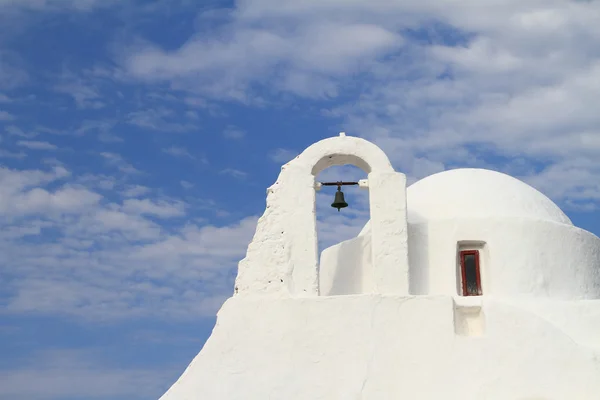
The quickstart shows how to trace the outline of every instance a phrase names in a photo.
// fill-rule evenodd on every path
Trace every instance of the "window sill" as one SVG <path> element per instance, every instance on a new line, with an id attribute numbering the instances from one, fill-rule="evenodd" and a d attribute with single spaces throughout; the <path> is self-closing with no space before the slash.
<path id="1" fill-rule="evenodd" d="M 456 305 L 464 307 L 481 307 L 483 302 L 483 296 L 454 296 L 454 301 Z"/>

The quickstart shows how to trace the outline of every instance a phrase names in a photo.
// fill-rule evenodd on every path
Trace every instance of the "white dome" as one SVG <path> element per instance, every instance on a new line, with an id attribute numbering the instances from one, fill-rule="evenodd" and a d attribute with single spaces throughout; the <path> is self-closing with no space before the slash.
<path id="1" fill-rule="evenodd" d="M 457 169 L 446 171 L 429 176 L 411 185 L 407 190 L 407 205 L 409 216 L 409 222 L 418 223 L 432 220 L 497 217 L 517 217 L 548 221 L 571 225 L 572 223 L 559 207 L 543 194 L 525 183 L 508 175 L 496 171 L 481 169 Z"/>
<path id="2" fill-rule="evenodd" d="M 483 169 L 464 168 L 445 171 L 429 176 L 413 184 L 407 188 L 408 223 L 419 223 L 438 220 L 501 217 L 516 217 L 547 221 L 564 224 L 572 225 L 570 219 L 563 213 L 561 209 L 542 193 L 523 182 L 508 175 L 495 171 Z M 370 225 L 368 222 L 359 235 L 362 235 L 370 231 Z"/>

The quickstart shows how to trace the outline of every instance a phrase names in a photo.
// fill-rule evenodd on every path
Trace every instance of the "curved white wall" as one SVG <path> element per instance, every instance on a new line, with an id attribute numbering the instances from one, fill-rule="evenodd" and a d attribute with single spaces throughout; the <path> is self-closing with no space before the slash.
<path id="1" fill-rule="evenodd" d="M 320 268 L 319 272 L 320 284 L 320 295 L 325 296 L 370 293 L 374 293 L 371 242 L 371 236 L 361 236 L 340 243 L 323 250 L 320 260 Z"/>
<path id="2" fill-rule="evenodd" d="M 509 218 L 513 217 L 539 220 L 572 225 L 570 220 L 559 207 L 541 192 L 521 181 L 506 174 L 491 170 L 471 168 L 463 168 L 440 172 L 424 178 L 409 186 L 406 191 L 407 203 L 408 222 L 416 224 L 434 221 L 476 218 Z M 364 235 L 370 232 L 371 224 L 369 220 L 358 235 Z"/>
<path id="3" fill-rule="evenodd" d="M 407 193 L 408 208 L 413 218 L 412 222 L 418 223 L 435 220 L 450 219 L 512 217 L 518 217 L 542 220 L 572 225 L 570 220 L 559 207 L 541 192 L 514 177 L 492 170 L 469 168 L 463 168 L 444 171 L 424 178 L 416 182 L 408 188 Z"/>
<path id="4" fill-rule="evenodd" d="M 492 219 L 448 220 L 408 225 L 410 293 L 414 295 L 459 295 L 457 252 L 460 243 L 480 250 L 482 291 L 484 295 L 503 297 L 521 296 L 526 297 L 542 297 L 558 299 L 600 299 L 600 239 L 591 233 L 571 225 L 520 218 L 498 218 Z M 329 294 L 351 294 L 357 291 L 342 292 L 344 288 L 349 288 L 348 284 L 340 285 L 335 280 L 352 281 L 353 288 L 362 287 L 357 279 L 365 279 L 359 270 L 371 271 L 370 259 L 355 253 L 369 247 L 371 239 L 369 233 L 325 250 L 321 262 L 321 285 L 325 288 L 338 287 Z"/>
<path id="5" fill-rule="evenodd" d="M 546 297 L 558 299 L 600 299 L 600 239 L 591 233 L 574 226 L 550 222 L 516 218 L 498 218 L 494 219 L 449 220 L 409 225 L 409 249 L 411 294 L 457 294 L 457 242 L 485 242 L 481 254 L 481 277 L 483 294 L 494 296 L 519 296 Z"/>

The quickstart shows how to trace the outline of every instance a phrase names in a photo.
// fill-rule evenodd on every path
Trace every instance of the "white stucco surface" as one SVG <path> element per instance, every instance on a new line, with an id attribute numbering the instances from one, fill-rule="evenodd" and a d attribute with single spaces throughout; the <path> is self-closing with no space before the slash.
<path id="1" fill-rule="evenodd" d="M 357 295 L 300 299 L 232 298 L 220 310 L 217 325 L 210 339 L 179 380 L 161 400 L 189 400 L 222 399 L 232 400 L 263 399 L 333 400 L 360 399 L 386 400 L 393 399 L 438 400 L 598 400 L 600 393 L 600 349 L 584 346 L 574 341 L 558 327 L 532 312 L 492 299 L 482 299 L 480 314 L 484 322 L 462 321 L 468 313 L 447 296 L 424 296 L 410 297 Z M 471 337 L 464 327 L 465 323 L 477 327 Z"/>
<path id="2" fill-rule="evenodd" d="M 410 268 L 409 290 L 410 294 L 451 295 L 457 296 L 460 292 L 459 275 L 457 268 L 457 252 L 459 246 L 480 250 L 482 290 L 485 295 L 517 297 L 533 297 L 559 299 L 600 299 L 600 239 L 591 233 L 571 225 L 531 219 L 530 218 L 482 218 L 448 219 L 417 224 L 408 223 Z M 357 292 L 342 290 L 352 287 L 368 287 L 369 276 L 356 271 L 370 271 L 370 259 L 364 259 L 362 265 L 357 265 L 355 260 L 362 259 L 356 247 L 367 249 L 373 237 L 366 234 L 323 250 L 321 261 L 321 287 L 338 289 L 330 294 L 353 294 Z M 329 280 L 343 277 L 344 285 Z"/>
<path id="3" fill-rule="evenodd" d="M 461 168 L 437 173 L 419 180 L 407 188 L 407 197 L 408 219 L 409 223 L 420 223 L 448 219 L 516 217 L 540 220 L 572 225 L 570 220 L 559 207 L 546 196 L 534 188 L 515 178 L 496 171 L 472 168 Z M 366 224 L 361 234 L 370 233 L 370 222 Z"/>
<path id="4" fill-rule="evenodd" d="M 469 168 L 451 170 L 438 173 L 422 179 L 411 186 L 410 195 L 410 208 L 416 218 L 421 218 L 426 221 L 446 219 L 501 217 L 517 217 L 550 221 L 558 223 L 571 224 L 570 219 L 563 213 L 561 209 L 543 194 L 532 187 L 517 179 L 502 173 L 490 170 Z"/>
<path id="5" fill-rule="evenodd" d="M 329 266 L 334 266 L 329 268 L 325 267 L 320 269 L 320 282 L 321 296 L 369 293 L 375 292 L 371 252 L 371 236 L 361 236 L 340 243 L 323 251 L 321 255 L 320 265 Z"/>
<path id="6" fill-rule="evenodd" d="M 498 172 L 478 169 L 457 169 L 436 174 L 415 183 L 407 189 L 409 268 L 409 294 L 436 294 L 459 295 L 460 288 L 456 257 L 459 247 L 478 249 L 481 253 L 481 271 L 482 287 L 485 294 L 497 296 L 542 297 L 560 299 L 600 299 L 600 239 L 594 235 L 574 226 L 562 210 L 543 194 L 517 179 Z M 331 246 L 323 251 L 320 278 L 322 287 L 336 287 L 328 278 L 340 276 L 350 279 L 364 279 L 362 275 L 351 272 L 353 268 L 370 270 L 369 259 L 360 268 L 348 262 L 346 254 L 349 244 Z M 370 221 L 359 235 L 362 247 L 368 248 L 368 242 L 373 240 Z M 335 294 L 352 294 L 352 292 L 343 293 L 338 290 Z M 354 282 L 352 286 L 361 286 L 360 282 Z"/>
<path id="7" fill-rule="evenodd" d="M 361 138 L 340 135 L 317 142 L 309 147 L 297 157 L 283 166 L 276 182 L 267 191 L 267 204 L 265 212 L 259 220 L 256 232 L 248 248 L 246 257 L 240 262 L 235 287 L 235 294 L 249 293 L 276 296 L 315 296 L 319 295 L 318 256 L 315 207 L 315 176 L 329 166 L 350 164 L 360 167 L 368 174 L 371 211 L 373 218 L 373 236 L 377 238 L 372 247 L 371 256 L 376 262 L 372 262 L 374 290 L 378 293 L 408 294 L 408 255 L 406 210 L 405 175 L 394 171 L 387 157 L 380 148 Z M 394 203 L 389 200 L 389 192 L 396 196 Z"/>
<path id="8" fill-rule="evenodd" d="M 319 142 L 285 165 L 276 183 L 268 190 L 267 207 L 244 259 L 240 262 L 235 293 L 220 310 L 213 333 L 197 357 L 160 400 L 262 400 L 266 399 L 305 400 L 393 400 L 600 400 L 600 238 L 573 225 L 567 216 L 546 196 L 522 182 L 504 174 L 480 169 L 460 169 L 432 175 L 407 188 L 405 175 L 395 172 L 382 151 L 371 143 L 344 135 Z M 328 166 L 354 163 L 367 172 L 371 220 L 358 236 L 324 250 L 318 263 L 315 211 L 315 175 Z M 462 297 L 459 253 L 463 250 L 478 250 L 482 295 Z"/>

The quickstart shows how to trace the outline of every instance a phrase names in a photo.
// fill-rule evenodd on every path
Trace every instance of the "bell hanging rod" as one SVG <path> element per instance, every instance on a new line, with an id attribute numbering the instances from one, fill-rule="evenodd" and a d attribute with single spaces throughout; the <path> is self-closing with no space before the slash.
<path id="1" fill-rule="evenodd" d="M 355 185 L 359 185 L 359 182 L 345 182 L 341 181 L 339 182 L 321 182 L 319 183 L 323 186 L 344 186 Z"/>

